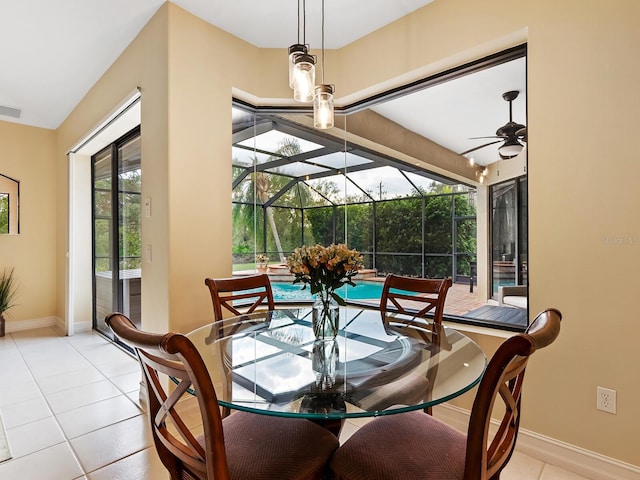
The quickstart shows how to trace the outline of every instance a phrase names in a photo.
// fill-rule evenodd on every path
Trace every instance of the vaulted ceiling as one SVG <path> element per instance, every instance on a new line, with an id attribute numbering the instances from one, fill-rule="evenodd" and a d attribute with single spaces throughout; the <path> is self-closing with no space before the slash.
<path id="1" fill-rule="evenodd" d="M 165 0 L 23 0 L 19 2 L 0 0 L 0 16 L 3 26 L 0 31 L 0 119 L 51 129 L 57 128 L 93 85 L 140 31 Z M 525 124 L 525 73 L 524 60 L 518 64 L 507 64 L 478 76 L 474 75 L 398 99 L 375 108 L 378 113 L 458 153 L 482 143 L 467 138 L 492 135 L 508 118 L 508 106 L 500 97 L 505 90 L 520 90 L 524 92 L 514 104 L 514 120 Z M 266 2 L 251 0 L 171 0 L 177 5 L 210 23 L 259 47 L 284 48 L 297 41 L 298 1 L 289 0 L 270 0 Z M 443 2 L 448 0 L 326 0 L 325 5 L 325 48 L 340 48 L 377 29 L 434 1 Z M 300 5 L 305 5 L 306 42 L 313 46 L 320 43 L 321 0 L 300 0 Z M 497 158 L 497 146 L 483 149 L 476 154 L 479 163 L 489 163 Z"/>

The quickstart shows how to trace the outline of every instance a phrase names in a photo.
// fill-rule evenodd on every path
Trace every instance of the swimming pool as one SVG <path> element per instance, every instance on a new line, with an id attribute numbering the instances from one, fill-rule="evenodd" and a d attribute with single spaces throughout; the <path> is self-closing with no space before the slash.
<path id="1" fill-rule="evenodd" d="M 356 288 L 346 284 L 335 292 L 345 299 L 354 299 L 358 300 L 365 299 L 380 299 L 384 282 L 361 281 L 356 283 Z M 304 290 L 302 290 L 302 284 L 295 284 L 284 282 L 271 282 L 271 285 L 275 301 L 298 301 L 300 300 L 313 301 L 309 286 Z"/>

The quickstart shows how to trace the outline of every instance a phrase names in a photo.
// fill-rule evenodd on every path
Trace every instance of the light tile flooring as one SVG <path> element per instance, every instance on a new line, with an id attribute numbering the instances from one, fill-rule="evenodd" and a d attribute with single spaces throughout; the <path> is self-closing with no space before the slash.
<path id="1" fill-rule="evenodd" d="M 157 457 L 146 423 L 146 418 L 138 403 L 140 372 L 137 362 L 130 356 L 95 333 L 78 334 L 72 337 L 61 337 L 52 329 L 40 329 L 8 334 L 0 339 L 0 410 L 14 459 L 0 463 L 0 479 L 57 480 L 87 479 L 92 480 L 163 480 L 169 477 Z M 576 475 L 517 452 L 502 475 L 502 480 L 587 480 Z M 358 429 L 358 423 L 350 421 L 345 424 L 341 437 L 342 441 Z"/>

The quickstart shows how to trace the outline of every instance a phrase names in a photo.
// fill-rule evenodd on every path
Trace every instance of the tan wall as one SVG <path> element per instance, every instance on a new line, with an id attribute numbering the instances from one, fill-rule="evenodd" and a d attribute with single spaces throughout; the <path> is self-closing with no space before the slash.
<path id="1" fill-rule="evenodd" d="M 609 142 L 614 138 L 633 138 L 636 132 L 633 123 L 640 101 L 636 79 L 640 73 L 640 30 L 636 27 L 640 13 L 640 2 L 629 1 L 589 2 L 590 8 L 584 9 L 584 1 L 543 2 L 530 26 L 529 73 L 529 156 L 530 266 L 531 304 L 534 311 L 548 305 L 559 307 L 565 316 L 562 333 L 557 345 L 538 357 L 529 374 L 526 403 L 536 407 L 523 418 L 525 427 L 640 466 L 640 454 L 637 439 L 640 434 L 640 386 L 638 379 L 637 341 L 640 336 L 638 317 L 636 272 L 640 266 L 640 202 L 637 195 L 637 179 L 640 174 L 640 165 L 622 142 Z M 594 410 L 596 385 L 612 388 L 618 391 L 618 414 L 612 415 Z M 620 238 L 632 239 L 631 243 L 608 243 Z"/>
<path id="2" fill-rule="evenodd" d="M 142 306 L 144 327 L 150 330 L 162 331 L 167 329 L 168 321 L 168 207 L 168 71 L 168 9 L 166 4 L 150 21 L 132 43 L 94 86 L 58 129 L 58 150 L 56 158 L 60 192 L 64 193 L 68 188 L 68 163 L 66 152 L 86 135 L 127 96 L 137 87 L 141 87 L 142 97 L 141 119 L 143 127 L 141 133 L 142 167 L 144 178 L 142 189 L 142 198 L 152 198 L 152 218 L 143 218 L 143 243 L 152 245 L 153 262 L 143 263 Z M 65 285 L 67 232 L 67 201 L 62 201 L 57 210 L 59 220 L 57 258 L 58 262 L 57 277 L 58 285 Z M 58 291 L 58 313 L 61 318 L 65 316 L 65 289 L 61 287 Z M 91 281 L 90 272 L 87 281 Z"/>
<path id="3" fill-rule="evenodd" d="M 203 280 L 208 276 L 231 276 L 231 184 L 230 154 L 232 78 L 251 79 L 249 85 L 262 95 L 268 82 L 255 81 L 256 69 L 263 57 L 271 58 L 275 52 L 260 50 L 200 20 L 168 2 L 157 13 L 132 43 L 84 98 L 59 129 L 58 174 L 65 190 L 68 166 L 63 156 L 69 148 L 81 139 L 135 87 L 140 87 L 142 94 L 142 123 L 141 134 L 143 179 L 142 199 L 151 198 L 152 218 L 143 218 L 143 245 L 151 245 L 152 261 L 142 264 L 142 322 L 145 329 L 159 331 L 173 330 L 186 331 L 211 320 L 211 301 Z M 58 278 L 63 285 L 66 266 L 62 246 L 58 251 Z M 64 315 L 64 290 L 60 288 L 58 310 Z M 62 225 L 67 222 L 65 205 L 57 210 Z M 66 231 L 58 230 L 60 245 L 67 245 Z M 237 87 L 243 89 L 246 82 L 238 81 Z"/>
<path id="4" fill-rule="evenodd" d="M 172 327 L 185 332 L 212 320 L 213 316 L 209 292 L 204 283 L 205 277 L 223 277 L 231 274 L 231 173 L 231 82 L 229 65 L 233 64 L 233 49 L 225 48 L 238 40 L 178 8 L 171 8 L 169 57 L 170 63 L 169 129 L 170 133 L 169 156 L 170 161 L 169 194 L 171 201 L 169 206 L 170 321 Z"/>
<path id="5" fill-rule="evenodd" d="M 524 39 L 528 41 L 528 73 L 530 302 L 533 314 L 546 306 L 557 306 L 564 314 L 563 330 L 557 343 L 534 357 L 527 375 L 522 426 L 542 434 L 640 466 L 640 451 L 635 440 L 640 433 L 640 388 L 637 381 L 638 362 L 634 346 L 640 332 L 634 299 L 637 282 L 633 280 L 640 263 L 637 182 L 640 165 L 622 144 L 609 139 L 634 137 L 634 119 L 640 97 L 634 86 L 640 67 L 637 51 L 640 41 L 640 31 L 633 25 L 640 16 L 640 4 L 634 1 L 598 2 L 529 2 L 514 8 L 512 3 L 499 0 L 481 2 L 449 0 L 438 1 L 350 46 L 342 51 L 340 91 L 348 95 L 372 85 L 388 85 L 419 72 L 430 71 L 513 45 Z M 618 390 L 618 415 L 611 415 L 595 410 L 597 384 Z M 376 51 L 376 65 L 370 63 L 370 51 Z"/>
<path id="6" fill-rule="evenodd" d="M 640 466 L 640 452 L 635 441 L 640 434 L 638 366 L 635 344 L 640 335 L 635 298 L 640 257 L 637 186 L 640 164 L 621 139 L 633 139 L 640 96 L 635 85 L 640 70 L 640 31 L 635 24 L 640 15 L 640 3 L 634 0 L 603 2 L 570 0 L 526 2 L 517 6 L 505 0 L 439 0 L 332 55 L 330 65 L 339 100 L 352 99 L 528 41 L 528 101 L 531 312 L 556 306 L 565 314 L 559 341 L 534 357 L 527 375 L 522 426 L 538 433 Z M 153 242 L 153 262 L 143 267 L 143 323 L 150 328 L 186 328 L 211 314 L 202 279 L 205 274 L 218 275 L 230 273 L 229 138 L 231 88 L 263 99 L 288 96 L 281 51 L 259 50 L 191 17 L 176 7 L 165 5 L 60 128 L 57 156 L 57 213 L 56 283 L 64 286 L 66 231 L 66 173 L 64 152 L 136 85 L 143 87 L 142 125 L 143 195 L 153 197 L 153 217 L 143 221 L 143 243 Z M 618 415 L 609 415 L 595 410 L 596 384 L 618 390 Z M 64 310 L 64 290 L 58 288 L 58 313 Z M 491 355 L 496 341 L 478 338 Z"/>
<path id="7" fill-rule="evenodd" d="M 0 269 L 14 267 L 19 291 L 17 300 L 18 306 L 8 311 L 7 330 L 13 330 L 11 323 L 23 320 L 33 320 L 56 316 L 56 230 L 55 211 L 58 200 L 66 193 L 56 188 L 55 178 L 55 131 L 0 121 L 0 172 L 20 181 L 20 235 L 0 235 Z"/>

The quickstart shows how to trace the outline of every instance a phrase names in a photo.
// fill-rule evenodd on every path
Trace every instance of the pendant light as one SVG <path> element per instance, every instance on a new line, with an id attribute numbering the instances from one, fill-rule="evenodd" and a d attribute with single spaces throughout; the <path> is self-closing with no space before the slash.
<path id="1" fill-rule="evenodd" d="M 288 68 L 289 72 L 289 86 L 294 90 L 294 71 L 295 65 L 294 61 L 296 56 L 301 54 L 305 54 L 307 53 L 305 45 L 299 44 L 294 44 L 289 47 L 289 64 Z"/>
<path id="2" fill-rule="evenodd" d="M 334 120 L 333 85 L 322 84 L 315 87 L 314 106 L 314 127 L 320 129 L 327 129 L 334 126 Z"/>
<path id="3" fill-rule="evenodd" d="M 296 56 L 302 54 L 307 54 L 307 49 L 305 45 L 300 43 L 300 0 L 298 0 L 297 21 L 297 42 L 291 45 L 288 49 L 288 63 L 289 85 L 293 90 L 294 86 L 294 61 Z"/>
<path id="4" fill-rule="evenodd" d="M 314 88 L 314 127 L 320 129 L 327 129 L 334 126 L 334 106 L 333 97 L 334 89 L 333 85 L 325 84 L 324 81 L 325 66 L 324 37 L 325 8 L 324 0 L 322 0 L 322 26 L 321 30 L 322 40 L 321 50 L 322 72 L 322 83 Z"/>
<path id="5" fill-rule="evenodd" d="M 294 61 L 294 99 L 299 102 L 307 103 L 313 101 L 314 96 L 315 74 L 315 57 L 307 53 L 296 55 Z"/>
<path id="6" fill-rule="evenodd" d="M 294 99 L 299 102 L 311 102 L 314 98 L 315 72 L 315 64 L 316 60 L 314 56 L 309 54 L 306 44 L 306 0 L 303 0 L 303 43 L 301 44 L 304 50 L 300 53 L 295 53 L 293 57 L 293 70 L 292 87 L 294 91 Z"/>

